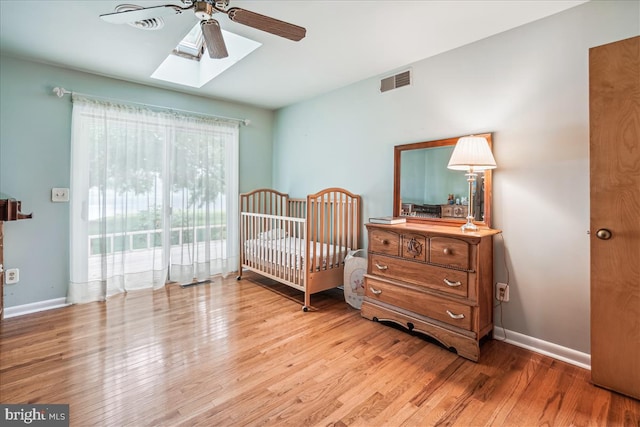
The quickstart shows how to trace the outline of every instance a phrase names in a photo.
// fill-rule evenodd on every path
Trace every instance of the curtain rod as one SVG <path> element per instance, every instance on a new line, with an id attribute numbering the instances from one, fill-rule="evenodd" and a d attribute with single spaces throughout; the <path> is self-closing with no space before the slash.
<path id="1" fill-rule="evenodd" d="M 52 91 L 59 98 L 61 98 L 68 94 L 71 95 L 78 95 L 96 99 L 100 99 L 142 106 L 178 112 L 187 113 L 227 120 L 236 121 L 245 126 L 250 126 L 250 119 L 242 119 L 218 116 L 199 112 L 173 108 L 169 107 L 123 100 L 82 93 L 68 90 L 62 87 L 54 87 Z"/>

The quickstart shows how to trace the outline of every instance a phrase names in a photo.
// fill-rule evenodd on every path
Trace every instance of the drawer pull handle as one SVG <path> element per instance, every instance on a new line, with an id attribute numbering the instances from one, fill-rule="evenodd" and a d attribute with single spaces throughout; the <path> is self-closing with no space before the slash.
<path id="1" fill-rule="evenodd" d="M 382 242 L 383 245 L 387 245 L 389 244 L 389 240 L 385 239 L 383 239 Z"/>
<path id="2" fill-rule="evenodd" d="M 464 314 L 455 314 L 448 310 L 446 310 L 446 312 L 451 318 L 456 319 L 463 319 L 465 317 Z"/>
<path id="3" fill-rule="evenodd" d="M 457 287 L 462 285 L 463 284 L 459 281 L 453 282 L 445 278 L 444 281 L 446 284 L 447 285 L 451 287 Z"/>
<path id="4" fill-rule="evenodd" d="M 385 265 L 381 265 L 376 262 L 375 264 L 378 269 L 381 270 L 387 270 L 388 268 L 389 267 Z"/>
<path id="5" fill-rule="evenodd" d="M 444 250 L 443 251 L 445 255 L 453 254 L 453 251 L 452 250 L 448 248 L 444 248 Z"/>
<path id="6" fill-rule="evenodd" d="M 382 290 L 379 290 L 372 287 L 370 287 L 371 292 L 375 295 L 380 295 L 382 292 Z"/>

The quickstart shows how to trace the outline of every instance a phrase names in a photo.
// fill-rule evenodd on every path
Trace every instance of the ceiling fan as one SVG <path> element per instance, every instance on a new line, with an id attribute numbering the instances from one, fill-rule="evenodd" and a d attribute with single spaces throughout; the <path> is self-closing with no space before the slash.
<path id="1" fill-rule="evenodd" d="M 136 22 L 166 16 L 181 14 L 185 11 L 192 10 L 200 21 L 200 25 L 207 49 L 211 58 L 217 59 L 226 58 L 228 53 L 218 20 L 211 18 L 217 13 L 226 14 L 231 21 L 249 26 L 293 41 L 299 41 L 307 35 L 305 28 L 238 7 L 229 7 L 229 0 L 181 0 L 185 6 L 171 5 L 163 5 L 122 11 L 99 15 L 103 20 L 110 23 L 120 24 Z"/>

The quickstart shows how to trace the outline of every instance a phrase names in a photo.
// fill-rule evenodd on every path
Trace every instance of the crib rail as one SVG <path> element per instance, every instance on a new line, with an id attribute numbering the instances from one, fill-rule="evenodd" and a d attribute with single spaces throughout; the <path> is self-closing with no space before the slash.
<path id="1" fill-rule="evenodd" d="M 289 216 L 288 212 L 289 208 L 289 198 L 287 194 L 270 189 L 259 189 L 246 193 L 240 194 L 239 207 L 240 212 L 247 212 L 260 213 L 272 215 L 276 215 Z"/>
<path id="2" fill-rule="evenodd" d="M 288 215 L 286 216 L 291 216 L 297 218 L 306 218 L 306 212 L 307 200 L 298 198 L 292 198 L 288 200 Z"/>
<path id="3" fill-rule="evenodd" d="M 330 188 L 307 197 L 307 230 L 308 236 L 307 249 L 310 271 L 331 269 L 342 266 L 347 253 L 344 249 L 359 249 L 360 231 L 360 197 L 340 188 Z M 310 242 L 322 242 L 322 245 L 314 245 Z M 330 258 L 328 262 L 325 262 L 326 257 Z"/>
<path id="4" fill-rule="evenodd" d="M 283 281 L 300 290 L 304 290 L 305 284 L 305 273 L 306 263 L 304 257 L 304 247 L 306 222 L 305 218 L 298 218 L 256 213 L 242 212 L 240 217 L 241 249 L 242 266 L 276 280 Z"/>

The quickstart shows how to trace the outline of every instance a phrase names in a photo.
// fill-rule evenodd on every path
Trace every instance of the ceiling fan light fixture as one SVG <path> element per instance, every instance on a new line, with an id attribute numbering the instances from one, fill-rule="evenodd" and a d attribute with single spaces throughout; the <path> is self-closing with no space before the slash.
<path id="1" fill-rule="evenodd" d="M 211 18 L 215 12 L 215 10 L 212 4 L 205 1 L 196 1 L 194 5 L 194 12 L 197 18 L 201 20 L 207 20 Z"/>

